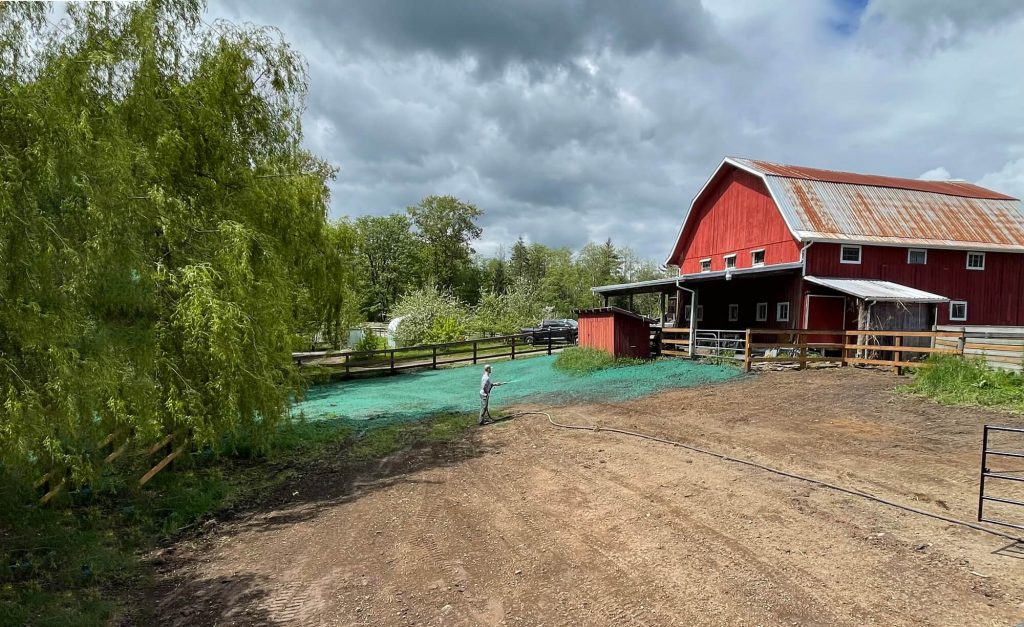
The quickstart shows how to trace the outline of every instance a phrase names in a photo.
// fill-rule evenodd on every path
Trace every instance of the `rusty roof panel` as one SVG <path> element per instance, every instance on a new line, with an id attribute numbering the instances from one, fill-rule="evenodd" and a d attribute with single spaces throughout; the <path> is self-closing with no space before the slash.
<path id="1" fill-rule="evenodd" d="M 765 180 L 786 221 L 800 239 L 826 239 L 896 244 L 926 244 L 959 247 L 966 245 L 997 249 L 1024 249 L 1024 215 L 1017 200 L 969 197 L 890 187 L 845 183 L 766 175 Z"/>
<path id="2" fill-rule="evenodd" d="M 764 161 L 738 158 L 729 159 L 766 175 L 804 180 L 901 189 L 971 198 L 1013 200 L 1015 198 L 963 181 L 932 181 L 853 173 L 773 163 Z"/>

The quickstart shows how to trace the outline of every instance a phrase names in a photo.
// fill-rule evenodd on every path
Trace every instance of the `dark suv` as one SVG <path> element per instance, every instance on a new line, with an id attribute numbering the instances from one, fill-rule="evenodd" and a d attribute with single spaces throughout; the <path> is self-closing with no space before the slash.
<path id="1" fill-rule="evenodd" d="M 526 335 L 526 342 L 531 344 L 535 342 L 542 343 L 547 343 L 549 336 L 552 341 L 575 344 L 578 338 L 578 326 L 577 321 L 569 319 L 551 319 L 542 321 L 538 327 L 532 328 L 525 328 L 521 330 L 522 334 Z"/>

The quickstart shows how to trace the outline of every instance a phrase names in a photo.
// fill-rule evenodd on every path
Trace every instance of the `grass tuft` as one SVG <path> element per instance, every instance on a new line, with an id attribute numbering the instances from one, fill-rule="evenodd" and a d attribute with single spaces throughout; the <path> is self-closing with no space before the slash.
<path id="1" fill-rule="evenodd" d="M 985 406 L 1024 412 L 1024 376 L 1013 372 L 992 369 L 982 360 L 940 355 L 932 355 L 928 361 L 929 367 L 919 369 L 913 382 L 906 387 L 909 391 L 922 394 L 944 404 Z"/>
<path id="2" fill-rule="evenodd" d="M 566 349 L 560 353 L 552 365 L 557 369 L 567 372 L 583 375 L 610 368 L 634 365 L 644 363 L 641 359 L 617 358 L 603 351 L 591 348 L 581 347 L 575 347 Z"/>

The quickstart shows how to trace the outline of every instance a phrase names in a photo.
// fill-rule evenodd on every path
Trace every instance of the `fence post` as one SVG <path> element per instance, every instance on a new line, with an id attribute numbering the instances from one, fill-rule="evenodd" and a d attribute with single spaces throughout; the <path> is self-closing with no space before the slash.
<path id="1" fill-rule="evenodd" d="M 744 355 L 744 372 L 750 372 L 751 368 L 751 331 L 749 328 L 745 330 Z"/>
<path id="2" fill-rule="evenodd" d="M 472 362 L 475 366 L 477 363 L 477 340 L 474 340 L 472 346 Z"/>
<path id="3" fill-rule="evenodd" d="M 548 339 L 547 354 L 550 355 L 552 354 L 552 334 L 549 330 L 548 335 Z"/>
<path id="4" fill-rule="evenodd" d="M 903 368 L 897 364 L 901 361 L 902 352 L 898 350 L 893 351 L 894 368 L 894 372 L 898 375 L 902 375 Z M 902 336 L 894 336 L 894 347 L 899 348 L 902 344 Z"/>
<path id="5" fill-rule="evenodd" d="M 842 343 L 840 366 L 845 367 L 849 365 L 847 361 L 848 350 L 846 347 L 848 344 L 850 336 L 843 331 L 841 343 Z"/>
<path id="6" fill-rule="evenodd" d="M 515 348 L 516 336 L 512 336 L 511 343 L 511 359 L 514 360 L 515 358 Z"/>
<path id="7" fill-rule="evenodd" d="M 432 348 L 432 369 L 437 369 L 437 347 L 435 344 Z"/>
<path id="8" fill-rule="evenodd" d="M 964 355 L 966 340 L 966 330 L 962 330 L 960 335 L 957 338 L 957 354 L 962 357 Z"/>
<path id="9" fill-rule="evenodd" d="M 796 339 L 799 346 L 799 369 L 805 369 L 807 366 L 807 355 L 806 336 L 802 333 L 797 333 Z"/>
<path id="10" fill-rule="evenodd" d="M 393 348 L 390 352 L 390 372 L 391 374 L 395 374 L 395 351 Z"/>
<path id="11" fill-rule="evenodd" d="M 344 362 L 345 376 L 348 377 L 350 376 L 349 353 L 345 353 L 344 356 Z"/>

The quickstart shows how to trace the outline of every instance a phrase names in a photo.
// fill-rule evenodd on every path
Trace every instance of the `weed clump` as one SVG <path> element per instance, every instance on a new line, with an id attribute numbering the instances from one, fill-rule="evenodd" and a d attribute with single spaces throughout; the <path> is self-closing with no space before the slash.
<path id="1" fill-rule="evenodd" d="M 567 349 L 560 353 L 552 366 L 559 370 L 580 375 L 587 374 L 611 368 L 636 365 L 643 363 L 641 359 L 617 358 L 603 351 L 591 348 L 581 347 L 575 347 Z"/>
<path id="2" fill-rule="evenodd" d="M 925 395 L 945 404 L 990 406 L 1017 411 L 1024 411 L 1024 376 L 1017 373 L 993 369 L 980 359 L 966 359 L 950 356 L 932 355 L 927 362 L 928 367 L 918 370 L 915 380 L 908 386 L 909 390 Z"/>

